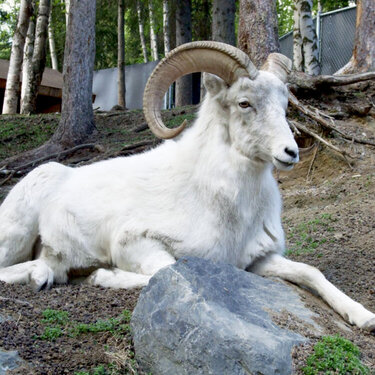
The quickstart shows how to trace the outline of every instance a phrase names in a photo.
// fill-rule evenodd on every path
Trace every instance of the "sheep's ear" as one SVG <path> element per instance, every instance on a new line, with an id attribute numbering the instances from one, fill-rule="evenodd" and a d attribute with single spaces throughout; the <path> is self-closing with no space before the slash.
<path id="1" fill-rule="evenodd" d="M 208 73 L 203 73 L 203 82 L 206 89 L 212 96 L 216 96 L 222 90 L 227 87 L 226 83 L 222 79 L 215 75 Z"/>

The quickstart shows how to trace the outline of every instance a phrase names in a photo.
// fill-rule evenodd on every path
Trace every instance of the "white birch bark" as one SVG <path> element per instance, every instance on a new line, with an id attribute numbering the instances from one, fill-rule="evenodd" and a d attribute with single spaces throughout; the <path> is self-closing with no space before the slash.
<path id="1" fill-rule="evenodd" d="M 70 0 L 64 0 L 65 2 L 65 10 L 66 26 L 66 30 L 68 27 L 69 18 L 70 6 Z"/>
<path id="2" fill-rule="evenodd" d="M 22 112 L 22 104 L 25 95 L 27 83 L 29 80 L 29 75 L 31 74 L 32 64 L 32 60 L 34 48 L 35 34 L 35 21 L 34 17 L 30 17 L 29 25 L 27 33 L 26 40 L 24 48 L 23 62 L 22 71 L 22 77 L 21 100 L 21 114 Z M 33 5 L 35 5 L 35 1 L 33 1 Z"/>
<path id="3" fill-rule="evenodd" d="M 125 4 L 125 0 L 118 0 L 118 105 L 125 109 L 126 107 L 126 96 L 125 75 L 125 49 L 124 22 Z"/>
<path id="4" fill-rule="evenodd" d="M 316 34 L 315 29 L 315 25 L 312 18 L 312 0 L 295 0 L 295 3 L 297 14 L 295 14 L 295 23 L 298 16 L 300 35 L 302 42 L 303 70 L 307 73 L 312 75 L 316 75 L 320 73 L 319 57 L 319 53 Z M 298 58 L 296 61 L 297 65 L 299 63 Z"/>
<path id="5" fill-rule="evenodd" d="M 141 9 L 139 1 L 136 2 L 136 3 L 138 19 L 139 30 L 141 45 L 143 54 L 144 62 L 145 63 L 149 62 L 148 61 L 148 57 L 146 44 L 144 32 L 144 26 L 143 22 Z"/>
<path id="6" fill-rule="evenodd" d="M 34 50 L 32 60 L 32 67 L 29 74 L 28 79 L 26 83 L 24 97 L 21 104 L 21 113 L 27 114 L 36 112 L 36 104 L 38 89 L 41 81 L 45 66 L 46 52 L 46 44 L 48 32 L 48 22 L 51 0 L 40 0 L 39 3 L 38 14 L 36 24 Z"/>
<path id="7" fill-rule="evenodd" d="M 13 39 L 7 79 L 2 114 L 13 114 L 17 112 L 18 101 L 20 85 L 20 77 L 23 55 L 24 46 L 30 18 L 32 14 L 32 0 L 22 0 L 21 3 L 17 26 Z"/>
<path id="8" fill-rule="evenodd" d="M 169 15 L 169 7 L 168 0 L 163 0 L 163 26 L 164 46 L 164 54 L 166 55 L 170 50 L 170 42 Z"/>
<path id="9" fill-rule="evenodd" d="M 58 63 L 54 35 L 52 25 L 52 6 L 51 4 L 50 11 L 48 25 L 48 35 L 49 45 L 50 55 L 51 59 L 52 69 L 57 70 L 58 70 Z"/>
<path id="10" fill-rule="evenodd" d="M 151 45 L 152 59 L 157 62 L 158 58 L 157 38 L 156 36 L 154 16 L 153 1 L 149 0 L 149 8 L 150 28 L 150 39 Z"/>
<path id="11" fill-rule="evenodd" d="M 303 60 L 303 56 L 302 39 L 300 27 L 301 2 L 296 0 L 294 4 L 293 15 L 294 22 L 293 35 L 293 66 L 295 70 L 300 71 L 304 71 Z"/>

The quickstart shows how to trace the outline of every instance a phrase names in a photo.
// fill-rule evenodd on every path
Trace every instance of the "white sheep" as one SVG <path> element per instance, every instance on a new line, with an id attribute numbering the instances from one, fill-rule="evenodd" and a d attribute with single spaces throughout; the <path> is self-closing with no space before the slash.
<path id="1" fill-rule="evenodd" d="M 115 288 L 128 288 L 145 286 L 153 274 L 182 256 L 188 255 L 226 262 L 265 276 L 276 276 L 313 289 L 342 316 L 351 323 L 368 330 L 375 330 L 375 315 L 337 289 L 316 268 L 284 258 L 284 235 L 281 223 L 281 198 L 271 169 L 289 170 L 298 160 L 298 148 L 286 121 L 285 112 L 288 102 L 288 93 L 285 84 L 291 61 L 280 54 L 272 54 L 259 72 L 244 53 L 234 47 L 214 42 L 196 42 L 178 47 L 157 66 L 145 89 L 144 108 L 147 121 L 155 134 L 163 138 L 175 138 L 148 152 L 125 158 L 117 158 L 74 169 L 55 163 L 49 163 L 36 168 L 15 186 L 3 203 L 0 212 L 0 280 L 10 283 L 32 283 L 36 289 L 49 288 L 53 282 L 66 283 L 71 270 L 87 273 L 94 271 L 88 279 L 92 284 Z M 159 109 L 165 92 L 170 84 L 180 76 L 196 71 L 210 72 L 203 78 L 207 93 L 194 125 L 178 136 L 185 124 L 176 129 L 167 129 L 162 122 Z"/>

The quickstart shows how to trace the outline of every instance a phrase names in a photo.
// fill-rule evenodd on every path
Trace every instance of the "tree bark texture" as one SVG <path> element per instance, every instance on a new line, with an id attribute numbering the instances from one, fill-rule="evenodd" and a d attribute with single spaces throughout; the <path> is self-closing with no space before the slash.
<path id="1" fill-rule="evenodd" d="M 317 43 L 317 38 L 315 30 L 315 24 L 312 18 L 312 0 L 294 0 L 294 27 L 293 34 L 294 38 L 293 47 L 293 59 L 294 68 L 312 75 L 316 75 L 320 73 L 319 54 Z"/>
<path id="2" fill-rule="evenodd" d="M 118 0 L 118 62 L 118 105 L 126 109 L 126 97 L 125 76 L 125 42 L 124 27 L 125 5 L 125 0 Z"/>
<path id="3" fill-rule="evenodd" d="M 176 10 L 176 45 L 178 46 L 185 43 L 191 42 L 192 38 L 191 23 L 191 0 L 178 0 Z M 192 75 L 187 75 L 177 80 L 176 85 L 175 103 L 176 107 L 181 106 L 188 105 L 192 104 Z"/>
<path id="4" fill-rule="evenodd" d="M 240 49 L 247 53 L 252 61 L 258 68 L 262 66 L 269 54 L 273 52 L 279 52 L 280 48 L 278 34 L 278 27 L 276 11 L 276 2 L 273 0 L 240 0 L 240 10 L 238 36 L 238 45 Z"/>
<path id="5" fill-rule="evenodd" d="M 22 77 L 21 100 L 21 113 L 23 113 L 23 103 L 26 90 L 27 83 L 29 80 L 29 75 L 31 74 L 32 66 L 32 60 L 34 48 L 35 34 L 35 19 L 34 15 L 30 17 L 26 40 L 24 47 L 23 63 L 22 70 Z M 32 2 L 35 10 L 35 0 Z"/>
<path id="6" fill-rule="evenodd" d="M 71 0 L 70 7 L 68 27 L 66 36 L 64 56 L 62 109 L 61 118 L 58 128 L 51 139 L 50 143 L 62 145 L 63 148 L 71 147 L 81 143 L 87 136 L 93 132 L 95 128 L 92 104 L 92 90 L 93 74 L 95 54 L 95 22 L 96 2 L 92 0 Z"/>
<path id="7" fill-rule="evenodd" d="M 166 55 L 170 50 L 170 37 L 169 32 L 170 34 L 169 21 L 169 0 L 163 0 L 163 22 L 164 50 L 164 54 Z"/>
<path id="8" fill-rule="evenodd" d="M 375 4 L 374 0 L 359 0 L 357 3 L 356 30 L 353 54 L 349 62 L 343 67 L 335 74 L 343 74 L 372 71 L 375 71 Z"/>
<path id="9" fill-rule="evenodd" d="M 154 11 L 153 5 L 153 1 L 149 0 L 149 10 L 150 30 L 150 39 L 151 47 L 152 59 L 155 61 L 159 60 L 158 53 L 157 38 L 155 30 Z"/>
<path id="10" fill-rule="evenodd" d="M 229 44 L 234 46 L 236 45 L 235 32 L 235 17 L 236 9 L 235 0 L 213 0 L 212 9 L 212 40 Z"/>
<path id="11" fill-rule="evenodd" d="M 28 76 L 28 80 L 26 83 L 24 97 L 22 103 L 22 112 L 27 114 L 36 112 L 36 106 L 38 90 L 41 81 L 45 66 L 46 58 L 46 43 L 48 35 L 48 23 L 51 0 L 40 0 L 39 4 L 38 13 L 36 24 L 34 48 L 30 73 Z"/>
<path id="12" fill-rule="evenodd" d="M 50 55 L 51 59 L 52 69 L 57 70 L 58 70 L 58 61 L 57 57 L 56 48 L 53 30 L 52 25 L 52 4 L 51 4 L 49 17 L 48 26 L 48 35 L 49 45 Z"/>
<path id="13" fill-rule="evenodd" d="M 2 114 L 13 114 L 17 112 L 18 101 L 20 88 L 20 77 L 23 55 L 24 46 L 29 24 L 30 18 L 33 12 L 32 1 L 30 0 L 22 0 L 16 30 L 13 39 L 10 59 L 8 72 L 5 93 Z"/>
<path id="14" fill-rule="evenodd" d="M 144 59 L 144 63 L 147 63 L 148 61 L 147 47 L 146 44 L 144 30 L 144 26 L 143 22 L 142 13 L 139 0 L 136 3 L 138 20 L 139 30 L 141 45 Z"/>

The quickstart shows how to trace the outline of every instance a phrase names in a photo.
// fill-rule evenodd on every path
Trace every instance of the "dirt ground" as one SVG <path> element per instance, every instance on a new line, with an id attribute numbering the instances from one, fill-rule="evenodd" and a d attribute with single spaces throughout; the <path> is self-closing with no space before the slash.
<path id="1" fill-rule="evenodd" d="M 318 267 L 332 283 L 369 309 L 375 312 L 375 147 L 360 145 L 334 138 L 332 142 L 345 148 L 356 157 L 351 168 L 339 155 L 320 146 L 316 154 L 313 149 L 302 156 L 300 163 L 293 171 L 277 175 L 284 202 L 283 222 L 287 241 L 287 257 Z M 0 284 L 0 314 L 10 319 L 0 323 L 0 347 L 4 350 L 17 350 L 26 364 L 11 374 L 99 374 L 142 373 L 133 360 L 130 335 L 117 336 L 110 331 L 81 333 L 78 337 L 70 335 L 68 329 L 64 328 L 65 334 L 53 340 L 41 339 L 47 326 L 43 319 L 43 312 L 47 309 L 69 312 L 69 322 L 64 327 L 70 327 L 79 323 L 94 324 L 99 320 L 118 317 L 124 309 L 133 310 L 139 291 L 116 291 L 89 286 L 84 284 L 56 286 L 51 290 L 35 293 L 26 286 Z M 317 321 L 323 329 L 322 333 L 307 328 L 304 333 L 312 339 L 310 343 L 296 349 L 293 355 L 295 374 L 302 374 L 301 370 L 314 342 L 323 334 L 340 334 L 354 342 L 361 350 L 363 363 L 375 372 L 375 336 L 352 327 L 345 323 L 319 299 L 305 291 L 301 291 L 302 298 L 318 315 Z M 90 140 L 104 145 L 107 155 L 121 154 L 129 145 L 129 138 L 135 143 L 153 139 L 148 131 L 138 131 L 145 122 L 139 112 L 114 114 L 97 114 L 98 133 Z M 340 128 L 352 134 L 375 141 L 375 112 L 374 108 L 365 116 L 348 116 L 337 121 Z M 82 151 L 64 162 L 68 164 L 85 163 L 101 154 Z M 274 318 L 280 325 L 297 331 L 301 329 L 294 318 L 286 315 Z M 10 188 L 15 179 L 0 187 L 0 200 Z M 178 117 L 182 113 L 176 110 L 169 118 Z M 334 98 L 339 106 L 348 104 Z M 190 115 L 194 109 L 183 110 Z"/>

